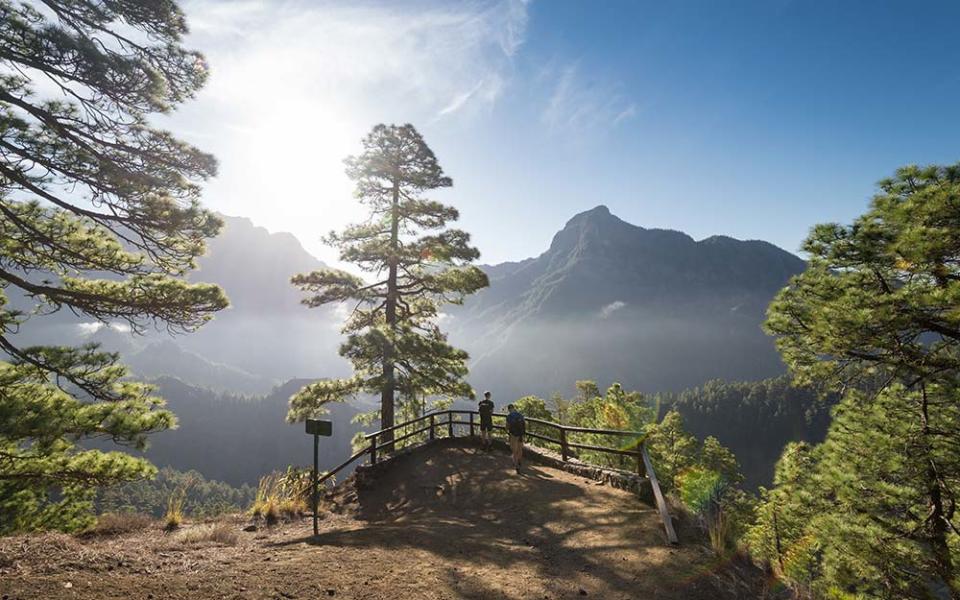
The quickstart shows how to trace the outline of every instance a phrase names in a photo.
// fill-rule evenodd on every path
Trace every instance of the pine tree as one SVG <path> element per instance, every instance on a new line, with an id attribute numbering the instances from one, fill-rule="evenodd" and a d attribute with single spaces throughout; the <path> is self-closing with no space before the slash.
<path id="1" fill-rule="evenodd" d="M 340 250 L 340 258 L 374 277 L 370 282 L 343 270 L 327 269 L 293 277 L 292 283 L 310 295 L 302 301 L 309 307 L 349 302 L 352 312 L 342 331 L 348 336 L 339 353 L 351 361 L 355 372 L 352 378 L 310 383 L 291 399 L 290 419 L 303 419 L 321 410 L 324 403 L 362 392 L 380 395 L 381 428 L 393 426 L 396 395 L 411 401 L 423 395 L 473 396 L 465 381 L 467 353 L 450 345 L 438 325 L 439 309 L 443 303 L 461 304 L 466 296 L 488 285 L 487 275 L 470 263 L 480 256 L 465 231 L 447 228 L 447 224 L 460 218 L 457 209 L 422 197 L 424 191 L 453 186 L 450 178 L 445 176 L 431 149 L 412 125 L 380 125 L 375 126 L 363 141 L 363 153 L 346 159 L 347 175 L 356 183 L 356 195 L 371 211 L 368 221 L 328 235 L 327 242 Z"/>
<path id="2" fill-rule="evenodd" d="M 148 124 L 149 113 L 165 112 L 192 96 L 207 78 L 203 58 L 179 45 L 187 24 L 174 2 L 43 1 L 43 12 L 28 4 L 0 0 L 0 142 L 0 350 L 6 358 L 0 364 L 0 531 L 45 528 L 74 529 L 88 521 L 94 486 L 146 477 L 155 472 L 151 464 L 122 452 L 84 450 L 77 442 L 95 437 L 143 448 L 147 434 L 172 427 L 174 419 L 147 385 L 127 380 L 117 356 L 94 347 L 23 347 L 17 337 L 48 313 L 64 309 L 103 323 L 123 321 L 136 333 L 154 323 L 174 331 L 193 331 L 227 304 L 222 291 L 214 285 L 188 284 L 180 279 L 204 250 L 204 239 L 218 233 L 221 221 L 199 206 L 200 182 L 215 173 L 214 159 Z"/>
<path id="3" fill-rule="evenodd" d="M 874 395 L 853 390 L 836 409 L 833 425 L 821 449 L 822 457 L 817 468 L 819 489 L 829 490 L 822 504 L 831 508 L 814 519 L 811 528 L 823 547 L 822 567 L 826 581 L 840 589 L 853 590 L 862 597 L 943 597 L 949 593 L 956 597 L 956 580 L 948 577 L 956 566 L 958 542 L 954 492 L 960 485 L 960 396 L 957 389 L 945 390 L 930 386 L 909 392 L 902 384 L 894 384 Z M 924 431 L 924 421 L 954 433 L 934 436 Z M 938 504 L 933 496 L 941 492 L 945 513 L 938 514 Z M 929 471 L 932 464 L 937 468 L 933 485 Z"/>
<path id="4" fill-rule="evenodd" d="M 741 472 L 739 464 L 733 452 L 724 446 L 712 435 L 704 439 L 700 454 L 699 465 L 718 474 L 726 483 L 736 486 L 740 485 L 744 478 Z"/>
<path id="5" fill-rule="evenodd" d="M 904 167 L 893 178 L 882 181 L 869 211 L 849 226 L 830 224 L 815 227 L 803 248 L 811 256 L 807 271 L 793 279 L 771 306 L 766 328 L 778 337 L 777 345 L 795 378 L 799 383 L 820 383 L 845 392 L 845 416 L 883 430 L 888 438 L 869 436 L 866 429 L 833 427 L 829 447 L 850 452 L 861 443 L 872 453 L 861 461 L 824 461 L 824 475 L 849 502 L 844 508 L 873 522 L 871 531 L 892 543 L 858 546 L 860 565 L 854 570 L 876 588 L 899 583 L 909 587 L 916 573 L 927 573 L 928 587 L 945 586 L 951 598 L 960 598 L 957 497 L 960 464 L 954 459 L 960 424 L 954 417 L 960 373 L 960 166 Z M 859 493 L 866 473 L 880 473 L 877 464 L 911 469 L 910 475 L 886 485 L 870 486 L 875 495 Z M 902 554 L 903 564 L 891 575 L 896 581 L 881 581 L 881 570 L 889 564 L 884 550 L 895 548 L 897 538 L 924 552 Z M 850 581 L 846 571 L 831 570 L 838 582 Z M 953 455 L 943 449 L 943 444 L 952 444 Z M 877 513 L 890 508 L 892 515 Z M 884 419 L 873 418 L 881 410 Z M 827 536 L 842 535 L 838 529 Z"/>
<path id="6" fill-rule="evenodd" d="M 771 563 L 780 577 L 784 578 L 805 597 L 810 595 L 815 583 L 821 579 L 818 557 L 820 550 L 818 540 L 811 527 L 812 520 L 830 507 L 825 502 L 826 496 L 816 473 L 820 451 L 803 442 L 791 442 L 784 450 L 775 468 L 774 487 L 770 490 L 761 487 L 755 521 L 746 533 L 745 540 L 752 556 Z"/>
<path id="7" fill-rule="evenodd" d="M 677 484 L 677 478 L 685 469 L 695 464 L 697 456 L 697 439 L 683 428 L 683 419 L 678 411 L 670 411 L 664 415 L 661 422 L 650 428 L 645 442 L 649 451 L 656 470 L 657 476 L 662 486 L 667 489 L 673 489 Z"/>

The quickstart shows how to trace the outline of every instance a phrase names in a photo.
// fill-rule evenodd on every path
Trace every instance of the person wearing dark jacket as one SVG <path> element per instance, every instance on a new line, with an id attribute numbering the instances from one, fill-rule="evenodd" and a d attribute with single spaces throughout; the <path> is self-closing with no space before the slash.
<path id="1" fill-rule="evenodd" d="M 521 464 L 523 452 L 523 437 L 525 434 L 525 420 L 522 414 L 518 412 L 513 404 L 508 405 L 508 414 L 506 418 L 507 427 L 513 462 L 517 473 L 520 473 Z"/>

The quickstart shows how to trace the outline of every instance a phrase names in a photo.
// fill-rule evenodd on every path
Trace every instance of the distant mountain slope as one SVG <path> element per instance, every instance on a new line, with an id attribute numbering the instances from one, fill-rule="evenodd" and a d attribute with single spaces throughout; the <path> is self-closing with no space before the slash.
<path id="1" fill-rule="evenodd" d="M 186 384 L 174 378 L 164 377 L 156 380 L 161 396 L 167 400 L 167 406 L 177 415 L 179 425 L 177 429 L 156 434 L 150 437 L 150 446 L 143 455 L 159 466 L 169 466 L 182 471 L 197 470 L 209 479 L 221 480 L 235 486 L 246 484 L 256 485 L 261 476 L 292 464 L 304 466 L 312 464 L 312 437 L 305 434 L 303 423 L 291 424 L 285 421 L 288 397 L 308 381 L 293 380 L 275 388 L 266 396 L 251 398 L 219 393 Z M 330 414 L 321 418 L 334 421 L 333 436 L 321 440 L 321 468 L 331 468 L 351 454 L 351 438 L 361 428 L 350 421 L 360 410 L 351 403 L 334 403 L 329 406 Z"/>
<path id="2" fill-rule="evenodd" d="M 17 335 L 17 342 L 23 345 L 39 344 L 72 345 L 93 341 L 101 343 L 107 349 L 120 352 L 124 359 L 136 363 L 136 371 L 149 376 L 171 375 L 198 385 L 243 393 L 268 391 L 273 382 L 298 377 L 320 377 L 346 374 L 347 365 L 337 354 L 339 339 L 339 322 L 333 316 L 333 307 L 309 310 L 299 303 L 301 295 L 289 282 L 293 274 L 323 268 L 323 263 L 307 252 L 293 235 L 288 233 L 271 233 L 246 218 L 223 216 L 225 227 L 219 236 L 208 241 L 207 253 L 198 260 L 199 268 L 187 276 L 192 281 L 215 283 L 224 288 L 232 304 L 195 333 L 172 337 L 161 327 L 147 330 L 145 338 L 126 334 L 121 323 L 109 328 L 66 310 L 49 315 L 31 318 Z M 10 294 L 14 307 L 29 309 L 33 304 L 14 290 Z M 191 354 L 199 357 L 195 362 L 188 359 Z"/>
<path id="3" fill-rule="evenodd" d="M 300 304 L 301 293 L 290 284 L 291 275 L 324 267 L 323 263 L 307 252 L 293 235 L 288 233 L 270 233 L 245 218 L 223 217 L 226 225 L 221 235 L 209 242 L 208 252 L 199 262 L 199 269 L 189 275 L 192 280 L 216 283 L 225 289 L 232 306 L 219 313 L 197 333 L 176 338 L 178 344 L 213 361 L 233 365 L 258 376 L 275 379 L 345 375 L 348 366 L 336 353 L 340 338 L 338 321 L 333 316 L 333 306 L 310 310 Z"/>
<path id="4" fill-rule="evenodd" d="M 194 281 L 214 282 L 223 287 L 231 298 L 230 312 L 254 313 L 296 311 L 307 310 L 299 304 L 301 293 L 290 284 L 290 277 L 294 274 L 323 268 L 325 264 L 305 250 L 295 236 L 286 232 L 270 233 L 267 229 L 254 225 L 249 218 L 220 215 L 226 224 L 220 235 L 208 241 L 207 253 L 198 260 L 198 268 L 190 273 L 189 278 Z"/>
<path id="5" fill-rule="evenodd" d="M 150 378 L 165 376 L 174 376 L 187 383 L 217 391 L 257 395 L 269 393 L 276 383 L 270 379 L 259 376 L 229 365 L 213 362 L 193 352 L 186 351 L 171 340 L 163 340 L 151 344 L 136 352 L 125 355 L 125 361 L 136 376 Z"/>
<path id="6" fill-rule="evenodd" d="M 473 358 L 471 378 L 477 387 L 498 388 L 512 395 L 570 389 L 576 379 L 596 379 L 605 384 L 613 380 L 647 391 L 678 390 L 715 378 L 752 379 L 775 375 L 783 369 L 770 341 L 760 328 L 767 304 L 792 275 L 804 270 L 803 260 L 768 243 L 717 236 L 698 241 L 681 232 L 643 228 L 624 222 L 600 206 L 573 217 L 555 236 L 548 250 L 536 258 L 486 268 L 492 285 L 468 300 L 464 308 L 452 311 L 452 339 L 469 350 Z"/>

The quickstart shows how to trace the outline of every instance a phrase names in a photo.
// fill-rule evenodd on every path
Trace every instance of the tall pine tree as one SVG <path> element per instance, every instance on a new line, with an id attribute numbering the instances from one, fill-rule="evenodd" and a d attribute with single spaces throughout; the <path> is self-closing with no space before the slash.
<path id="1" fill-rule="evenodd" d="M 767 325 L 794 376 L 801 383 L 824 383 L 846 393 L 822 454 L 820 484 L 829 491 L 837 519 L 824 530 L 823 573 L 841 588 L 884 597 L 878 590 L 926 590 L 932 596 L 942 588 L 950 598 L 960 599 L 960 514 L 956 509 L 960 487 L 960 422 L 957 418 L 960 378 L 960 165 L 904 168 L 882 183 L 869 211 L 849 226 L 833 224 L 816 226 L 803 247 L 811 256 L 807 271 L 793 279 L 770 307 Z M 860 537 L 844 550 L 842 537 Z M 856 560 L 848 560 L 852 546 Z"/>
<path id="2" fill-rule="evenodd" d="M 412 401 L 423 395 L 467 396 L 473 392 L 464 381 L 467 354 L 451 346 L 438 325 L 440 306 L 445 303 L 460 304 L 466 296 L 488 285 L 486 274 L 471 264 L 480 254 L 469 242 L 469 233 L 446 226 L 459 218 L 457 209 L 423 197 L 425 191 L 452 186 L 427 144 L 412 125 L 379 125 L 375 126 L 363 141 L 363 153 L 346 159 L 347 174 L 356 183 L 356 195 L 371 212 L 368 221 L 328 235 L 327 242 L 340 250 L 340 258 L 372 276 L 369 281 L 342 270 L 326 269 L 293 277 L 292 283 L 309 294 L 303 302 L 312 308 L 330 303 L 350 303 L 351 313 L 342 330 L 348 336 L 339 352 L 353 364 L 354 376 L 348 379 L 321 381 L 306 386 L 291 399 L 290 419 L 303 419 L 320 410 L 323 404 L 361 392 L 379 395 L 381 427 L 393 426 L 396 397 Z"/>
<path id="3" fill-rule="evenodd" d="M 166 112 L 193 95 L 208 75 L 201 56 L 180 46 L 187 24 L 174 2 L 115 2 L 100 0 L 45 1 L 32 4 L 0 1 L 0 148 L 0 358 L 0 531 L 46 528 L 73 529 L 88 521 L 93 486 L 150 476 L 154 467 L 123 452 L 86 450 L 77 442 L 96 437 L 142 448 L 146 434 L 172 427 L 174 419 L 147 385 L 127 380 L 116 355 L 99 351 L 96 347 L 23 347 L 17 337 L 45 315 L 62 309 L 103 323 L 126 322 L 136 333 L 153 324 L 177 331 L 193 331 L 228 303 L 221 290 L 214 285 L 188 284 L 179 278 L 204 250 L 204 239 L 217 233 L 222 223 L 199 205 L 200 182 L 215 173 L 214 159 L 148 124 L 150 113 Z"/>

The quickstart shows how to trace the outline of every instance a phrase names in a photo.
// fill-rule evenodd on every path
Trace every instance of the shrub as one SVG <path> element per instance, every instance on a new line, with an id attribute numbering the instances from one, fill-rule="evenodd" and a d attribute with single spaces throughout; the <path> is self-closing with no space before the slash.
<path id="1" fill-rule="evenodd" d="M 676 477 L 682 503 L 695 514 L 700 525 L 707 533 L 711 547 L 717 555 L 724 556 L 734 549 L 738 540 L 749 522 L 753 520 L 754 502 L 750 496 L 726 481 L 723 475 L 713 470 L 699 466 L 688 468 Z"/>
<path id="2" fill-rule="evenodd" d="M 151 516 L 140 513 L 125 512 L 123 513 L 107 513 L 98 516 L 95 525 L 89 529 L 87 533 L 94 535 L 117 535 L 145 529 L 149 527 L 155 522 Z"/>

